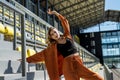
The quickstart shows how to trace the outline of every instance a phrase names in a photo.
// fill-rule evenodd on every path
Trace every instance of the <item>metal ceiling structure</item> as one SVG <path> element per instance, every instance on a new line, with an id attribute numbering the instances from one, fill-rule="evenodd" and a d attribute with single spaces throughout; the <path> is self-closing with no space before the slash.
<path id="1" fill-rule="evenodd" d="M 48 0 L 49 2 L 54 8 L 56 10 L 61 14 L 67 18 L 69 22 L 71 27 L 76 27 L 85 28 L 93 26 L 104 21 L 104 10 L 105 0 Z"/>
<path id="2" fill-rule="evenodd" d="M 109 21 L 120 22 L 120 11 L 114 10 L 108 10 L 106 11 L 105 12 L 105 21 Z"/>

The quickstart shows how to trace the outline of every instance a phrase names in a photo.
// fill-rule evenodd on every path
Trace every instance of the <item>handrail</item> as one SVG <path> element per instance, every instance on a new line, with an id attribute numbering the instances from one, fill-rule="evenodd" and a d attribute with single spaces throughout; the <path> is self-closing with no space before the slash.
<path id="1" fill-rule="evenodd" d="M 111 70 L 110 70 L 106 64 L 104 64 L 105 74 L 105 76 L 106 80 L 113 80 L 113 74 Z"/>
<path id="2" fill-rule="evenodd" d="M 18 8 L 22 11 L 30 15 L 30 16 L 35 18 L 36 20 L 41 22 L 43 24 L 48 26 L 45 27 L 52 27 L 52 25 L 51 25 L 42 19 L 38 16 L 36 15 L 32 12 L 20 4 L 14 0 L 10 0 L 12 1 L 16 4 L 14 6 Z"/>
<path id="3" fill-rule="evenodd" d="M 25 13 L 12 5 L 8 2 L 4 0 L 0 0 L 0 4 L 1 3 L 13 10 L 14 10 L 19 13 L 23 15 L 25 14 Z"/>
<path id="4" fill-rule="evenodd" d="M 92 54 L 84 48 L 75 42 L 76 46 L 80 49 L 85 50 L 83 51 L 87 53 L 87 55 L 91 56 L 98 61 L 100 60 Z"/>
<path id="5" fill-rule="evenodd" d="M 21 33 L 23 33 L 22 36 L 22 75 L 26 80 L 26 74 L 27 76 L 26 69 L 26 58 L 25 60 L 26 56 L 25 54 L 26 52 L 26 48 L 25 44 L 26 46 L 25 33 L 25 22 L 24 24 L 25 18 L 25 13 L 15 7 L 6 1 L 4 0 L 0 0 L 0 3 L 5 6 L 6 6 L 15 11 L 21 14 L 22 24 L 21 23 L 22 26 Z"/>

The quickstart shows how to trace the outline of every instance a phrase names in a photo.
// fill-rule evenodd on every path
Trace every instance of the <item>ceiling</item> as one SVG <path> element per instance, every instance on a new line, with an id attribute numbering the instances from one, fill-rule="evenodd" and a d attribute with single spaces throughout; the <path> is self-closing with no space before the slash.
<path id="1" fill-rule="evenodd" d="M 51 5 L 54 6 L 55 11 L 56 10 L 61 14 L 67 18 L 69 22 L 71 27 L 76 27 L 85 28 L 93 26 L 104 21 L 104 10 L 105 0 L 48 0 Z"/>
<path id="2" fill-rule="evenodd" d="M 105 12 L 105 21 L 109 21 L 120 22 L 120 11 L 116 10 L 108 10 L 106 11 Z"/>

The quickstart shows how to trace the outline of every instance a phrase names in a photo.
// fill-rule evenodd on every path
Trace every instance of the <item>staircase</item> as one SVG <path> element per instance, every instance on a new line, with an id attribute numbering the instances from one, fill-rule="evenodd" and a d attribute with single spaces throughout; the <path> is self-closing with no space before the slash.
<path id="1" fill-rule="evenodd" d="M 21 62 L 19 61 L 16 60 L 21 58 L 21 52 L 20 52 L 13 50 L 13 43 L 11 42 L 6 41 L 2 40 L 0 40 L 0 80 L 26 80 L 24 76 L 23 78 L 22 75 Z M 38 70 L 37 72 L 35 65 L 36 64 L 30 64 L 26 63 L 27 79 L 28 80 L 48 80 L 48 76 L 46 71 L 42 70 Z"/>

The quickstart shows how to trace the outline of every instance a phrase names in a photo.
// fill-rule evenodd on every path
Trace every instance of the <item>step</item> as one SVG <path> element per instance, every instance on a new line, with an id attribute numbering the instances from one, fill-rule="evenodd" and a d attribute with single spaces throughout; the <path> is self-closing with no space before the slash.
<path id="1" fill-rule="evenodd" d="M 1 34 L 0 32 L 0 41 L 3 41 L 4 39 L 4 34 Z"/>
<path id="2" fill-rule="evenodd" d="M 2 40 L 0 40 L 0 50 L 7 50 L 5 49 L 9 50 L 13 50 L 13 42 L 6 41 Z"/>
<path id="3" fill-rule="evenodd" d="M 0 61 L 0 75 L 3 74 L 7 74 L 20 73 L 22 72 L 21 69 L 22 71 L 21 67 L 22 69 L 21 62 L 19 61 L 13 61 L 10 60 L 6 61 Z M 36 65 L 32 63 L 27 63 L 26 61 L 26 71 L 36 71 Z"/>
<path id="4" fill-rule="evenodd" d="M 6 74 L 0 75 L 0 80 L 26 80 L 24 79 L 23 78 L 20 73 L 18 74 Z"/>
<path id="5" fill-rule="evenodd" d="M 0 61 L 6 61 L 10 60 L 15 61 L 19 59 L 21 59 L 21 52 L 12 50 L 0 50 Z"/>
<path id="6" fill-rule="evenodd" d="M 30 72 L 27 73 L 27 80 L 49 80 L 49 78 L 47 72 L 48 71 L 42 71 L 44 70 L 40 71 Z"/>
<path id="7" fill-rule="evenodd" d="M 10 61 L 0 61 L 0 65 L 1 63 L 0 68 L 0 74 L 7 74 L 16 73 L 20 73 L 21 71 L 21 62 L 17 61 L 13 61 L 9 60 Z"/>
<path id="8" fill-rule="evenodd" d="M 49 78 L 47 72 L 48 71 L 39 70 L 41 71 L 28 72 L 27 73 L 27 80 L 48 80 Z M 18 74 L 8 74 L 0 75 L 0 80 L 26 80 L 24 77 L 23 78 L 21 73 L 16 73 Z"/>

